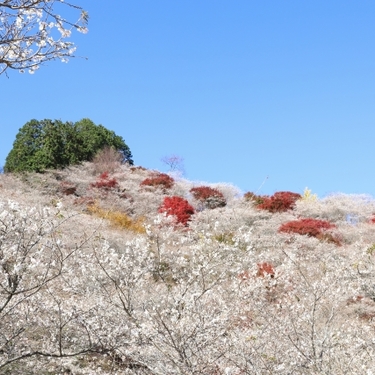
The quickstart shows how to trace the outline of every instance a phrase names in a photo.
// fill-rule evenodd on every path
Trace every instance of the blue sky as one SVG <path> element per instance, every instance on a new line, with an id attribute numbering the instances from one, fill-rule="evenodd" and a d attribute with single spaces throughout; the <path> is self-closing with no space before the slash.
<path id="1" fill-rule="evenodd" d="M 288 190 L 302 193 L 306 186 L 321 197 L 337 192 L 375 194 L 374 152 L 375 144 L 375 1 L 234 0 L 117 0 L 109 2 L 82 0 L 71 0 L 90 12 L 89 33 L 85 35 L 74 33 L 71 39 L 78 47 L 77 54 L 89 59 L 71 59 L 69 63 L 49 62 L 33 75 L 8 72 L 9 78 L 1 75 L 0 166 L 4 163 L 19 128 L 32 119 L 60 119 L 64 121 L 77 121 L 85 117 L 112 130 L 123 137 L 133 153 L 135 164 L 165 172 L 166 168 L 160 159 L 174 153 L 184 158 L 186 178 L 199 181 L 232 183 L 244 191 L 256 191 L 265 194 Z"/>

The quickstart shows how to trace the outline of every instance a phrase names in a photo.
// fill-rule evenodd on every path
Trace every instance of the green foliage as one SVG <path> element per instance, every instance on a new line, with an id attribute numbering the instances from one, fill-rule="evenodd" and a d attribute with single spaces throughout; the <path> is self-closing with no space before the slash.
<path id="1" fill-rule="evenodd" d="M 220 233 L 214 236 L 215 239 L 220 243 L 231 246 L 235 245 L 234 234 L 230 232 L 222 232 L 224 233 Z"/>
<path id="2" fill-rule="evenodd" d="M 372 244 L 367 250 L 366 252 L 370 255 L 371 255 L 375 254 L 375 244 Z"/>
<path id="3" fill-rule="evenodd" d="M 123 162 L 127 162 L 133 164 L 132 156 L 129 148 L 125 143 L 122 137 L 118 136 L 113 132 L 100 125 L 96 125 L 90 119 L 83 119 L 75 123 L 69 122 L 63 122 L 59 120 L 54 121 L 47 119 L 42 121 L 32 120 L 27 123 L 19 130 L 12 148 L 6 159 L 5 167 L 4 168 L 6 172 L 15 172 L 30 171 L 41 172 L 46 169 L 56 169 L 61 168 L 84 161 L 90 161 L 99 151 L 105 147 L 111 147 L 117 150 L 122 154 Z"/>
<path id="4" fill-rule="evenodd" d="M 269 196 L 263 196 L 254 194 L 256 193 L 250 192 L 248 192 L 244 194 L 244 197 L 246 201 L 249 201 L 253 203 L 257 206 L 263 203 L 264 203 L 265 200 L 269 198 Z"/>

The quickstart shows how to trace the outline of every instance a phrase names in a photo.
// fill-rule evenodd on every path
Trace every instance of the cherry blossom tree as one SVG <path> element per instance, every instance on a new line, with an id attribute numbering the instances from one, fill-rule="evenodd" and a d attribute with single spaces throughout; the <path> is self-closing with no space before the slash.
<path id="1" fill-rule="evenodd" d="M 219 375 L 286 374 L 309 375 L 352 373 L 370 375 L 375 367 L 375 240 L 374 223 L 370 220 L 375 210 L 375 202 L 363 197 L 337 196 L 322 200 L 298 200 L 292 210 L 274 213 L 258 209 L 244 198 L 230 199 L 225 207 L 197 212 L 189 223 L 189 228 L 176 228 L 171 218 L 156 211 L 166 193 L 156 190 L 152 193 L 137 188 L 148 172 L 122 164 L 115 175 L 120 188 L 132 193 L 133 205 L 139 205 L 136 212 L 154 211 L 146 218 L 143 232 L 112 228 L 106 218 L 98 219 L 77 209 L 76 199 L 52 189 L 51 202 L 35 189 L 23 192 L 19 202 L 4 199 L 15 195 L 22 185 L 17 176 L 0 175 L 0 374 L 24 375 L 47 374 L 104 375 L 113 374 L 136 375 Z M 342 238 L 341 246 L 324 238 L 279 231 L 281 225 L 302 215 L 332 221 Z M 66 181 L 74 182 L 81 195 L 94 179 L 88 164 L 61 171 L 45 172 L 39 186 Z M 116 199 L 121 190 L 113 189 L 101 199 L 100 204 L 116 202 L 116 209 L 128 207 L 125 198 Z M 191 187 L 178 180 L 170 190 L 188 193 Z M 347 212 L 359 219 L 356 224 L 346 222 Z M 33 203 L 24 204 L 27 196 Z"/>
<path id="2" fill-rule="evenodd" d="M 96 344 L 93 319 L 98 315 L 96 302 L 84 299 L 85 293 L 76 274 L 82 271 L 85 263 L 83 249 L 89 237 L 82 236 L 73 246 L 62 241 L 59 231 L 67 220 L 72 220 L 72 216 L 65 218 L 60 210 L 29 208 L 22 208 L 14 201 L 0 203 L 0 372 L 16 374 L 20 368 L 23 375 L 28 367 L 35 367 L 45 360 L 74 357 L 80 354 L 89 352 Z"/>
<path id="3" fill-rule="evenodd" d="M 83 33 L 87 33 L 88 13 L 79 6 L 70 3 L 63 0 L 0 0 L 0 75 L 10 69 L 17 70 L 22 73 L 27 69 L 32 74 L 45 62 L 58 59 L 63 62 L 67 62 L 69 57 L 74 57 L 75 47 L 73 43 L 66 40 L 70 37 L 73 30 Z M 71 14 L 72 10 L 79 13 L 75 21 L 70 20 L 61 15 L 63 13 Z"/>

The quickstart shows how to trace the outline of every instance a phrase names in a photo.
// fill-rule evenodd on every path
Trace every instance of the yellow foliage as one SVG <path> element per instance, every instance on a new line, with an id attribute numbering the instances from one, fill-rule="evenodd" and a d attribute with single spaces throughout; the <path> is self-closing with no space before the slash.
<path id="1" fill-rule="evenodd" d="M 116 211 L 106 210 L 101 208 L 96 204 L 88 206 L 88 211 L 93 214 L 101 218 L 109 220 L 112 224 L 123 229 L 131 230 L 136 233 L 145 233 L 146 231 L 144 225 L 144 220 L 141 218 L 134 220 L 129 217 L 126 213 L 120 211 Z"/>
<path id="2" fill-rule="evenodd" d="M 312 194 L 310 189 L 308 189 L 307 186 L 304 190 L 304 192 L 301 199 L 307 201 L 316 201 L 317 199 L 317 194 Z"/>
<path id="3" fill-rule="evenodd" d="M 375 252 L 375 244 L 372 244 L 367 250 L 367 252 L 369 255 L 373 255 Z"/>
<path id="4" fill-rule="evenodd" d="M 236 243 L 235 242 L 233 238 L 234 237 L 233 233 L 227 232 L 223 233 L 221 233 L 214 236 L 214 238 L 219 242 L 228 245 L 232 246 Z"/>

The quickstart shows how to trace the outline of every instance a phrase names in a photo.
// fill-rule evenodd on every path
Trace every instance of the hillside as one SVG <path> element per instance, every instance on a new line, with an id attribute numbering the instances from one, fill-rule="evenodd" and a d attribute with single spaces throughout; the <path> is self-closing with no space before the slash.
<path id="1" fill-rule="evenodd" d="M 206 185 L 175 177 L 173 182 L 158 172 L 128 165 L 84 163 L 78 166 L 42 173 L 0 174 L 0 374 L 200 374 L 204 375 L 281 374 L 372 374 L 375 367 L 375 234 L 375 201 L 368 196 L 335 195 L 320 199 L 306 192 L 292 199 L 289 193 L 280 195 L 279 200 L 242 193 L 231 184 L 213 184 L 195 196 L 191 188 Z M 175 203 L 159 212 L 165 197 L 184 197 L 195 210 L 191 216 Z M 172 211 L 185 218 L 178 225 Z"/>

